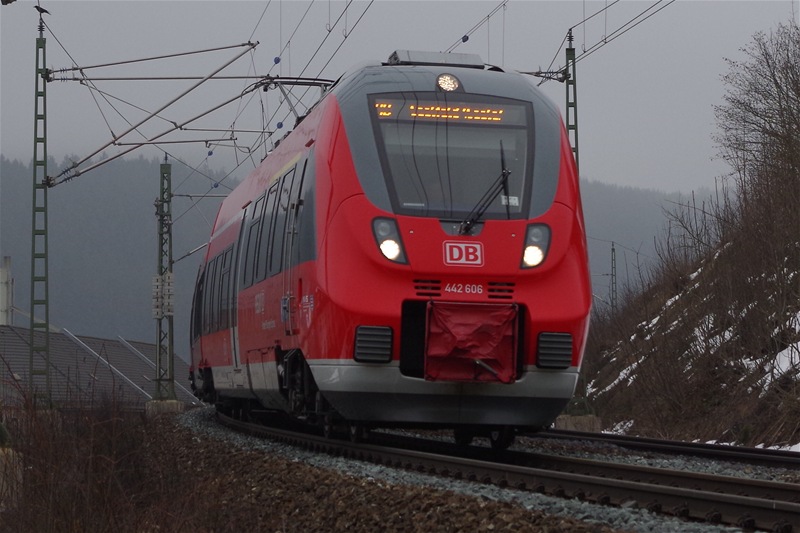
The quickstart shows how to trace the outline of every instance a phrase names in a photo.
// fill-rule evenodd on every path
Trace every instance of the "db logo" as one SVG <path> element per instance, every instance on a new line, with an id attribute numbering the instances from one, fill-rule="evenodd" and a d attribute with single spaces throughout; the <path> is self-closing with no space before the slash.
<path id="1" fill-rule="evenodd" d="M 481 243 L 469 243 L 450 241 L 444 241 L 444 263 L 448 265 L 467 266 L 483 266 L 484 262 L 483 255 L 483 248 Z"/>

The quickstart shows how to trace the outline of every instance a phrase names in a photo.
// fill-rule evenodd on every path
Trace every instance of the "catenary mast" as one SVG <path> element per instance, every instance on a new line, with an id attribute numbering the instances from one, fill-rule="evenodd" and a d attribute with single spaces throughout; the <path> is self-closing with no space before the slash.
<path id="1" fill-rule="evenodd" d="M 39 13 L 38 37 L 36 41 L 36 59 L 34 127 L 32 230 L 30 297 L 29 360 L 29 389 L 33 401 L 49 404 L 51 399 L 49 315 L 48 238 L 48 217 L 47 136 L 46 84 L 50 79 L 50 73 L 46 66 L 46 44 L 43 15 L 49 12 L 37 5 L 35 7 Z"/>

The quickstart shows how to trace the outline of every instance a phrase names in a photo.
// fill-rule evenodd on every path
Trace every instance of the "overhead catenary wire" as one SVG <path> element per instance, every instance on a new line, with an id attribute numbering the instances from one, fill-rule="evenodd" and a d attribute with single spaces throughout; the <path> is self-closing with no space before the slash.
<path id="1" fill-rule="evenodd" d="M 637 21 L 641 17 L 646 13 L 666 0 L 659 0 L 642 12 L 621 26 L 610 34 L 606 36 L 599 42 L 584 51 L 575 58 L 576 63 L 584 59 L 601 48 L 629 31 L 658 13 L 673 4 L 677 0 L 668 0 L 668 2 L 655 11 Z"/>
<path id="2" fill-rule="evenodd" d="M 233 49 L 250 45 L 252 43 L 248 42 L 238 44 L 200 50 L 176 53 L 137 59 L 120 61 L 95 65 L 83 66 L 76 66 L 65 68 L 57 69 L 53 71 L 54 74 L 63 72 L 80 71 L 132 64 L 186 56 Z"/>
<path id="3" fill-rule="evenodd" d="M 334 23 L 324 36 L 317 48 L 309 59 L 304 67 L 299 74 L 301 76 L 306 72 L 324 45 L 327 40 L 330 36 L 332 32 L 332 29 L 336 27 L 340 22 L 349 8 L 353 1 L 354 0 L 348 0 L 348 1 L 343 11 L 339 16 L 334 22 Z"/>
<path id="4" fill-rule="evenodd" d="M 622 244 L 617 240 L 613 240 L 594 237 L 587 235 L 587 239 L 599 242 L 610 244 L 617 246 L 637 255 L 637 256 L 641 256 L 647 259 L 653 260 L 654 259 L 646 254 L 642 253 L 641 251 Z"/>
<path id="5" fill-rule="evenodd" d="M 109 146 L 113 145 L 117 145 L 121 144 L 118 140 L 133 131 L 137 130 L 137 127 L 151 118 L 157 117 L 170 123 L 175 124 L 175 122 L 159 116 L 160 110 L 152 114 L 148 118 L 136 125 L 130 124 L 128 130 L 123 133 L 118 135 L 113 132 L 113 130 L 109 124 L 109 129 L 112 134 L 113 140 L 100 149 L 89 156 L 85 159 L 76 163 L 81 164 L 98 153 L 102 150 Z M 137 77 L 129 76 L 127 77 L 118 77 L 114 78 L 108 77 L 103 80 L 111 80 L 115 79 L 120 80 L 146 80 L 151 80 L 164 79 L 164 80 L 181 78 L 179 79 L 198 79 L 198 77 L 188 76 L 169 76 L 157 77 L 153 76 L 149 77 Z M 109 66 L 113 65 L 133 63 L 147 60 L 151 60 L 171 57 L 175 57 L 183 55 L 187 55 L 191 53 L 184 52 L 179 54 L 167 54 L 144 59 L 145 60 L 134 60 L 111 63 L 107 63 L 100 65 L 93 65 L 93 67 Z M 258 140 L 251 146 L 249 148 L 245 147 L 245 151 L 250 154 L 256 151 L 258 146 L 263 146 L 268 140 L 268 136 L 263 136 Z M 309 11 L 310 7 L 306 9 L 304 14 L 300 21 L 292 33 L 293 37 L 299 29 L 302 23 L 305 19 Z M 233 79 L 237 77 L 232 76 L 215 76 L 212 78 L 207 76 L 203 78 L 199 78 L 200 83 L 201 81 L 209 79 Z M 341 21 L 344 15 L 346 15 L 347 9 L 353 1 L 350 0 L 347 5 L 345 9 L 339 17 L 334 25 L 334 27 Z M 75 79 L 82 80 L 87 86 L 91 86 L 88 77 Z M 318 53 L 321 50 L 322 46 L 320 46 L 310 60 L 307 66 L 310 65 L 314 58 Z M 326 66 L 336 54 L 341 47 L 341 43 L 336 50 L 326 63 Z M 241 107 L 237 111 L 237 118 L 244 111 Z M 237 121 L 235 119 L 232 123 L 231 131 L 233 132 L 235 130 L 235 126 L 232 125 Z M 58 72 L 64 72 L 72 70 L 77 70 L 77 66 L 76 69 L 63 69 Z M 328 37 L 327 33 L 321 44 L 325 45 L 324 44 Z M 208 49 L 217 51 L 215 50 L 223 49 L 229 47 L 218 47 L 220 48 Z M 99 94 L 103 94 L 103 91 L 99 91 L 95 86 L 95 91 Z M 276 113 L 273 113 L 269 120 L 274 119 Z M 366 12 L 366 8 L 363 14 L 359 18 L 359 22 Z M 269 133 L 268 129 L 265 125 L 264 132 Z M 149 138 L 146 142 L 153 142 L 153 138 Z M 242 91 L 241 96 L 245 95 L 248 91 Z M 129 143 L 131 144 L 142 145 L 142 143 Z M 258 25 L 257 25 L 253 32 L 254 36 Z M 177 98 L 173 101 L 175 101 L 179 99 L 184 95 L 182 95 Z M 287 46 L 283 46 L 283 50 L 285 50 Z M 108 125 L 108 120 L 104 118 L 104 119 Z M 242 79 L 246 79 L 249 77 L 242 77 Z M 239 102 L 241 103 L 242 99 L 240 97 Z M 118 114 L 122 115 L 118 110 L 117 111 Z M 252 77 L 257 78 L 257 75 Z M 142 110 L 142 107 L 137 109 Z M 75 163 L 72 168 L 75 168 Z M 356 25 L 359 24 L 357 20 Z M 84 169 L 81 173 L 86 171 Z M 77 63 L 74 60 L 73 63 Z M 369 6 L 366 7 L 369 9 Z M 355 25 L 352 27 L 355 28 Z M 350 31 L 352 32 L 352 28 Z M 99 78 L 95 78 L 99 80 Z M 78 175 L 77 173 L 74 175 Z M 262 17 L 263 19 L 263 12 Z M 263 102 L 262 105 L 263 108 Z"/>
<path id="6" fill-rule="evenodd" d="M 54 81 L 72 81 L 83 82 L 106 81 L 193 81 L 205 79 L 205 76 L 194 75 L 192 76 L 187 75 L 183 76 L 118 76 L 96 77 L 82 77 L 62 78 Z M 271 76 L 257 75 L 247 75 L 215 76 L 207 81 L 253 80 L 263 80 Z M 309 85 L 316 85 L 318 78 L 292 78 L 297 85 L 305 83 Z M 279 79 L 279 77 L 274 77 L 274 79 Z M 280 77 L 287 79 L 289 77 Z"/>
<path id="7" fill-rule="evenodd" d="M 158 55 L 146 58 L 91 65 L 82 69 L 60 41 L 53 35 L 71 61 L 73 66 L 56 71 L 59 75 L 77 71 L 81 76 L 75 76 L 70 80 L 64 79 L 60 81 L 78 81 L 88 88 L 111 134 L 111 141 L 81 160 L 73 163 L 71 167 L 67 169 L 56 178 L 48 178 L 49 184 L 62 183 L 96 168 L 100 165 L 127 154 L 139 147 L 149 144 L 167 144 L 187 141 L 164 140 L 156 142 L 170 132 L 178 130 L 203 129 L 185 127 L 199 118 L 232 102 L 227 101 L 198 116 L 186 121 L 174 121 L 160 114 L 168 107 L 191 91 L 187 91 L 153 113 L 149 113 L 146 119 L 135 124 L 125 118 L 125 114 L 112 101 L 121 102 L 138 110 L 147 113 L 144 108 L 116 97 L 98 88 L 94 81 L 110 81 L 114 80 L 127 81 L 150 80 L 154 81 L 180 78 L 198 80 L 198 84 L 217 79 L 235 79 L 235 76 L 221 76 L 216 72 L 204 77 L 184 76 L 148 76 L 91 77 L 87 76 L 83 69 L 98 69 L 105 67 L 134 64 L 161 59 L 181 57 L 204 52 L 230 49 L 240 45 L 236 45 L 225 47 L 209 48 L 201 51 Z M 260 135 L 251 146 L 239 144 L 235 136 L 235 122 L 247 106 L 241 106 L 249 92 L 255 93 L 255 87 L 250 90 L 243 90 L 235 98 L 240 104 L 230 128 L 214 128 L 230 134 L 232 138 L 220 139 L 198 139 L 208 145 L 213 142 L 215 147 L 227 142 L 233 142 L 237 151 L 248 153 L 248 158 L 242 161 L 252 160 L 252 156 L 259 148 L 268 144 L 275 130 L 267 127 L 268 122 L 275 118 L 280 109 L 276 109 L 271 115 L 269 121 L 264 120 L 264 130 L 248 130 Z M 158 135 L 148 137 L 139 129 L 143 124 L 153 118 L 157 118 L 168 123 L 173 127 Z M 125 132 L 119 134 L 116 133 L 98 100 L 99 97 L 103 98 L 106 104 L 128 124 Z M 345 29 L 343 33 L 344 38 L 329 57 L 319 71 L 323 71 L 338 54 L 347 38 L 360 23 L 375 0 L 372 0 L 360 15 L 353 25 Z M 86 167 L 80 167 L 92 159 L 96 155 L 109 146 L 121 146 L 123 145 L 133 147 L 109 158 L 104 156 L 103 160 L 93 165 Z M 281 53 L 285 53 L 291 40 L 300 29 L 310 11 L 311 5 L 309 5 L 287 41 L 281 49 Z M 304 68 L 303 73 L 311 66 L 321 52 L 329 38 L 329 31 L 325 36 L 317 49 Z M 215 179 L 205 175 L 212 183 L 209 192 L 220 186 L 225 179 L 232 175 L 242 164 L 239 164 L 221 179 Z M 330 29 L 347 20 L 347 15 L 353 0 L 349 0 L 336 22 Z M 145 141 L 139 142 L 122 142 L 123 138 L 133 132 L 139 133 Z M 175 160 L 201 174 L 197 166 L 193 166 L 176 156 L 162 149 L 164 153 L 169 155 Z M 309 106 L 302 101 L 310 87 L 296 100 L 293 91 L 290 96 L 307 109 Z M 255 62 L 251 60 L 251 75 L 240 79 L 259 79 L 255 73 Z M 265 101 L 261 99 L 262 113 L 265 119 L 269 114 Z M 250 51 L 253 58 L 254 46 L 244 51 L 242 55 Z M 257 23 L 252 35 L 256 33 L 259 25 Z M 262 14 L 263 19 L 266 15 L 266 8 Z M 238 55 L 232 62 L 242 56 Z M 274 64 L 269 71 L 275 69 Z M 52 29 L 48 28 L 52 35 Z M 207 155 L 204 162 L 208 160 Z"/>
<path id="8" fill-rule="evenodd" d="M 67 56 L 72 62 L 73 66 L 77 66 L 77 62 L 58 38 L 49 26 L 44 21 L 40 16 L 40 22 L 44 25 Z M 114 136 L 113 128 L 105 115 L 94 93 L 90 93 L 92 98 L 99 110 L 102 118 L 109 130 L 112 136 Z M 88 82 L 87 86 L 96 88 L 92 82 Z M 113 108 L 113 106 L 106 98 L 106 102 Z M 82 70 L 81 73 L 83 75 Z"/>
<path id="9" fill-rule="evenodd" d="M 337 18 L 332 25 L 326 25 L 326 34 L 323 38 L 313 54 L 299 74 L 300 78 L 306 72 L 322 49 L 333 29 L 337 27 L 341 21 L 345 18 L 347 11 L 353 0 L 349 0 L 341 14 Z M 348 32 L 343 33 L 344 38 L 330 56 L 324 65 L 318 70 L 318 77 L 330 63 L 342 47 L 347 38 L 348 38 L 359 24 L 375 1 L 371 0 L 360 15 Z M 263 136 L 250 147 L 250 157 L 268 142 L 273 132 L 268 135 Z M 277 108 L 266 122 L 271 123 L 276 117 L 281 108 Z M 229 172 L 224 179 L 226 179 L 236 171 L 243 163 L 237 161 L 236 167 Z M 305 91 L 296 99 L 301 102 L 308 92 L 311 87 L 307 87 Z M 280 122 L 285 121 L 290 115 L 292 111 L 288 111 Z M 293 96 L 290 90 L 288 95 Z"/>
<path id="10" fill-rule="evenodd" d="M 248 40 L 252 41 L 253 38 L 261 23 L 265 16 L 267 11 L 272 3 L 272 0 L 269 0 L 263 10 Z"/>
<path id="11" fill-rule="evenodd" d="M 70 179 L 100 165 L 96 164 L 84 171 L 76 170 L 79 166 L 85 163 L 93 157 L 114 144 L 127 135 L 134 131 L 185 96 L 213 77 L 218 73 L 233 63 L 257 45 L 259 43 L 248 43 L 248 48 L 225 63 L 183 92 L 140 121 L 93 152 L 79 161 L 75 162 L 61 173 L 52 183 L 54 185 Z M 148 139 L 148 141 L 154 141 L 167 133 L 165 133 L 153 138 Z M 128 152 L 125 152 L 114 157 L 115 158 Z M 57 179 L 66 176 L 66 179 Z M 227 101 L 224 105 L 231 102 Z M 213 109 L 219 109 L 219 106 Z"/>
<path id="12" fill-rule="evenodd" d="M 129 153 L 145 143 L 139 143 L 138 145 L 115 155 L 98 162 L 86 168 L 78 169 L 77 167 L 89 160 L 91 156 L 86 158 L 80 162 L 75 163 L 63 171 L 58 177 L 54 178 L 51 186 L 65 182 Z M 242 96 L 237 95 L 194 117 L 179 124 L 174 122 L 173 127 L 157 135 L 146 139 L 149 144 L 155 141 L 169 133 L 183 128 L 186 125 L 192 123 L 201 118 L 235 101 Z M 108 143 L 104 147 L 93 154 L 95 155 L 107 147 L 118 144 L 118 138 Z M 259 87 L 255 86 L 250 90 L 255 90 Z M 134 130 L 132 128 L 129 132 Z"/>
<path id="13" fill-rule="evenodd" d="M 101 90 L 89 79 L 85 78 L 77 78 L 81 83 L 89 88 L 90 93 L 98 108 L 103 119 L 109 128 L 113 137 L 115 135 L 105 115 L 99 105 L 97 101 L 95 93 L 100 94 L 113 110 L 131 127 L 132 123 L 126 119 L 124 115 L 111 103 L 109 99 L 113 99 L 144 112 L 149 112 L 142 108 L 131 103 L 109 94 Z M 215 180 L 197 168 L 191 165 L 178 156 L 169 152 L 162 150 L 166 155 L 190 169 L 195 173 L 199 174 L 216 183 Z M 48 27 L 48 30 L 74 64 L 76 63 L 72 56 L 53 33 L 51 28 Z M 166 121 L 170 122 L 166 119 L 156 115 Z M 145 135 L 139 132 L 145 139 Z M 233 189 L 225 186 L 229 190 Z"/>
<path id="14" fill-rule="evenodd" d="M 326 34 L 299 74 L 299 78 L 303 76 L 322 49 L 333 29 L 341 22 L 345 15 L 353 0 L 349 0 L 341 14 L 337 18 L 331 26 L 330 21 L 326 26 Z M 329 58 L 323 67 L 319 69 L 319 76 L 323 72 L 325 67 L 329 64 L 341 48 L 344 42 L 353 31 L 373 4 L 373 0 L 366 7 L 348 33 L 344 34 L 344 39 L 334 51 Z M 274 130 L 267 135 L 262 136 L 249 147 L 249 155 L 248 159 L 252 160 L 252 154 L 258 151 L 260 148 L 265 146 L 274 132 Z M 228 172 L 220 181 L 221 182 L 225 180 L 235 173 L 247 159 L 236 163 L 235 167 Z M 269 124 L 275 119 L 280 110 L 278 107 L 264 123 Z M 300 25 L 305 19 L 308 12 L 308 8 L 292 34 L 293 37 Z M 302 100 L 310 89 L 310 85 L 297 100 L 302 102 Z M 292 112 L 288 111 L 281 121 L 285 121 Z M 237 112 L 239 113 L 243 112 L 243 108 Z M 265 127 L 265 134 L 268 129 Z M 274 66 L 270 68 L 270 73 Z"/>
<path id="15" fill-rule="evenodd" d="M 277 55 L 278 60 L 282 57 L 289 44 L 302 25 L 316 0 L 312 0 L 295 27 L 286 43 Z M 248 40 L 252 41 L 273 0 L 269 0 L 262 13 L 259 19 L 254 27 Z M 247 103 L 243 105 L 241 100 L 231 125 L 235 124 L 241 115 L 256 95 L 253 93 Z M 262 114 L 262 120 L 266 106 L 263 97 L 259 97 Z M 274 61 L 266 75 L 270 75 L 275 66 L 279 63 Z M 262 128 L 264 131 L 268 130 L 266 121 L 262 121 Z M 256 69 L 254 59 L 251 63 L 251 69 L 254 73 Z M 238 151 L 240 151 L 237 145 L 237 150 L 234 152 L 237 156 L 236 162 L 238 167 Z M 252 154 L 253 150 L 249 148 L 245 150 L 248 154 Z"/>
<path id="16" fill-rule="evenodd" d="M 650 18 L 675 2 L 675 0 L 668 0 L 667 3 L 651 13 L 647 14 L 657 6 L 666 0 L 658 0 L 652 4 L 616 29 L 609 34 L 604 35 L 598 42 L 588 48 L 584 48 L 581 53 L 576 56 L 575 61 L 576 63 L 586 58 L 604 46 L 616 39 Z M 569 28 L 562 41 L 551 62 L 545 71 L 540 71 L 539 74 L 545 74 L 553 72 L 552 68 L 568 37 L 574 29 L 586 24 L 590 20 L 602 13 L 606 13 L 609 9 L 619 3 L 620 0 L 616 0 L 609 4 Z M 553 76 L 544 77 L 539 83 L 540 85 L 551 79 L 557 79 Z M 555 70 L 558 72 L 566 72 L 567 65 Z"/>
<path id="17" fill-rule="evenodd" d="M 347 38 L 355 29 L 366 14 L 370 7 L 374 4 L 375 0 L 370 0 L 369 4 L 366 7 L 359 17 L 353 25 L 349 32 L 341 42 L 331 55 L 328 60 L 319 70 L 319 76 L 324 71 L 342 47 L 344 44 Z"/>
<path id="18" fill-rule="evenodd" d="M 123 136 L 134 131 L 146 138 L 139 128 L 142 124 L 135 125 L 125 118 L 125 115 L 116 108 L 110 99 L 116 98 L 100 90 L 85 74 L 85 69 L 90 69 L 99 68 L 107 66 L 127 65 L 133 63 L 139 63 L 143 61 L 149 61 L 173 57 L 177 57 L 212 51 L 225 50 L 244 45 L 238 45 L 227 47 L 221 47 L 194 52 L 185 52 L 177 54 L 171 54 L 147 58 L 140 60 L 132 60 L 113 63 L 108 63 L 100 65 L 92 65 L 88 67 L 79 67 L 77 61 L 58 38 L 50 27 L 47 27 L 48 30 L 72 63 L 73 67 L 59 70 L 59 74 L 78 71 L 82 76 L 74 78 L 90 89 L 90 94 L 96 105 L 104 122 L 108 128 L 112 138 L 112 144 L 120 145 L 129 143 L 119 143 L 118 139 L 122 137 L 115 134 L 100 104 L 98 100 L 98 96 L 102 97 L 109 106 L 127 123 L 130 128 Z M 217 188 L 221 185 L 230 191 L 230 188 L 200 171 L 198 167 L 190 165 L 177 156 L 168 152 L 162 148 L 164 154 L 172 156 L 174 160 L 178 161 L 192 170 L 192 173 L 187 178 L 195 173 L 204 176 L 212 182 L 211 191 Z M 146 143 L 132 143 L 134 148 L 111 158 L 106 158 L 89 168 L 82 169 L 78 172 L 73 173 L 71 177 L 90 170 L 128 153 L 133 150 Z M 52 77 L 53 71 L 48 69 L 43 76 L 46 81 L 53 81 Z M 55 184 L 56 180 L 48 176 L 46 179 L 47 183 L 51 186 Z M 166 120 L 159 116 L 159 111 L 152 113 L 148 119 L 154 116 Z M 251 46 L 244 53 L 255 48 L 249 42 L 243 46 Z M 84 159 L 83 162 L 87 161 L 99 152 L 97 152 Z M 163 143 L 186 142 L 188 141 L 162 141 Z M 143 109 L 128 102 L 125 103 L 143 111 Z M 208 145 L 210 141 L 206 139 L 199 140 Z M 201 210 L 201 214 L 209 225 L 210 223 Z M 43 20 L 41 25 L 45 26 Z M 191 122 L 191 120 L 184 123 L 185 124 Z M 233 61 L 241 56 L 237 56 Z M 194 202 L 195 207 L 198 202 Z M 209 76 L 213 77 L 214 73 Z M 60 176 L 64 176 L 63 172 Z M 207 161 L 208 157 L 207 158 L 203 161 Z M 206 79 L 204 78 L 200 83 Z"/>
<path id="19" fill-rule="evenodd" d="M 352 4 L 353 0 L 349 0 L 343 11 L 335 21 L 321 41 L 317 48 L 299 74 L 302 77 L 309 68 L 312 63 L 323 47 L 329 36 L 333 33 L 332 31 L 343 19 L 348 8 Z M 330 63 L 342 47 L 344 43 L 358 25 L 373 4 L 375 0 L 371 0 L 352 27 L 325 63 L 318 71 L 318 77 Z M 309 87 L 296 99 L 301 102 L 310 89 Z M 275 119 L 280 109 L 276 109 L 268 121 L 270 122 Z M 288 111 L 280 122 L 285 121 L 291 115 L 291 111 Z"/>
<path id="20" fill-rule="evenodd" d="M 108 129 L 112 139 L 118 139 L 134 130 L 144 138 L 148 139 L 139 129 L 140 124 L 136 126 L 126 119 L 124 114 L 113 105 L 111 98 L 150 115 L 153 118 L 159 118 L 169 123 L 175 123 L 160 116 L 158 112 L 152 113 L 139 106 L 121 99 L 101 90 L 94 81 L 113 81 L 166 80 L 200 80 L 204 78 L 197 76 L 132 77 L 88 77 L 84 71 L 88 69 L 93 69 L 138 63 L 233 49 L 247 44 L 241 44 L 209 48 L 202 50 L 159 55 L 146 58 L 113 62 L 79 67 L 75 59 L 49 26 L 45 25 L 50 33 L 73 64 L 72 68 L 64 68 L 53 71 L 50 75 L 77 71 L 82 75 L 69 78 L 62 76 L 58 77 L 58 81 L 77 81 L 88 88 L 103 121 Z M 99 94 L 112 110 L 131 128 L 127 133 L 117 136 L 97 98 Z M 121 143 L 112 141 L 116 146 L 131 145 L 137 148 L 146 144 L 163 144 L 150 142 L 140 143 Z M 237 79 L 237 76 L 217 76 L 215 80 Z M 106 163 L 115 158 L 105 159 L 101 164 Z M 73 178 L 86 170 L 73 174 Z M 66 169 L 62 174 L 69 173 L 71 169 Z M 164 154 L 175 156 L 164 150 Z M 52 179 L 52 185 L 57 182 Z M 91 154 L 90 158 L 97 154 Z"/>
<path id="21" fill-rule="evenodd" d="M 79 83 L 87 86 L 94 99 L 95 93 L 99 94 L 120 117 L 130 126 L 134 125 L 125 118 L 125 117 L 109 100 L 114 100 L 120 103 L 128 106 L 138 111 L 150 114 L 151 112 L 130 102 L 100 89 L 89 80 L 78 79 Z M 116 138 L 116 135 L 108 122 L 101 108 L 100 110 L 101 114 L 106 122 L 112 135 L 112 138 Z M 167 122 L 172 123 L 170 120 L 155 113 L 152 117 L 158 118 Z M 97 102 L 96 97 L 94 102 Z M 143 137 L 145 136 L 139 132 Z M 98 108 L 100 107 L 98 103 Z"/>
<path id="22" fill-rule="evenodd" d="M 445 50 L 445 53 L 451 53 L 456 48 L 468 40 L 471 35 L 489 21 L 499 10 L 504 8 L 508 2 L 508 0 L 503 0 L 487 15 L 486 15 L 461 37 L 453 43 L 450 47 Z"/>
<path id="23" fill-rule="evenodd" d="M 73 64 L 73 68 L 69 68 L 61 69 L 55 72 L 62 72 L 77 71 L 81 73 L 82 77 L 76 77 L 72 79 L 79 81 L 90 89 L 90 94 L 96 105 L 104 122 L 108 128 L 113 140 L 107 147 L 113 144 L 120 145 L 117 140 L 122 137 L 115 134 L 102 108 L 97 100 L 97 94 L 101 95 L 108 105 L 127 123 L 130 128 L 124 135 L 134 131 L 140 134 L 143 138 L 148 139 L 139 129 L 140 124 L 136 126 L 126 119 L 124 114 L 119 111 L 111 102 L 108 98 L 114 98 L 141 111 L 147 112 L 146 110 L 131 103 L 112 96 L 99 89 L 90 78 L 86 76 L 81 67 L 77 66 L 77 62 L 72 55 L 58 38 L 50 27 L 45 25 L 49 32 Z M 109 158 L 106 158 L 88 168 L 75 171 L 75 163 L 69 168 L 62 172 L 58 177 L 68 176 L 61 180 L 53 178 L 48 178 L 50 186 L 66 181 L 100 166 L 126 154 L 146 144 L 151 144 L 152 138 L 143 143 L 133 143 L 133 148 Z M 144 61 L 152 61 L 158 59 L 162 59 L 230 49 L 249 45 L 250 43 L 219 47 L 193 52 L 184 52 L 151 57 L 139 60 L 129 60 L 125 61 L 91 66 L 82 68 L 98 68 L 106 66 L 114 66 L 122 64 L 138 63 Z M 162 149 L 165 155 L 168 155 L 194 171 L 206 177 L 213 182 L 214 180 L 177 156 Z M 156 117 L 175 125 L 175 122 L 164 118 L 156 112 L 151 114 L 151 118 Z M 88 160 L 99 152 L 96 152 L 84 159 L 84 162 Z M 218 187 L 220 183 L 214 183 L 213 187 Z M 255 49 L 252 45 L 249 51 Z M 228 76 L 223 78 L 232 78 Z M 228 102 L 222 105 L 227 105 Z"/>
<path id="24" fill-rule="evenodd" d="M 609 9 L 621 0 L 614 0 L 611 4 L 607 4 L 606 6 L 569 28 L 552 59 L 545 71 L 550 71 L 555 63 L 565 44 L 569 35 L 569 31 L 586 24 L 590 20 L 602 13 L 606 13 Z"/>
<path id="25" fill-rule="evenodd" d="M 67 56 L 73 63 L 72 67 L 57 69 L 50 73 L 51 77 L 56 74 L 78 71 L 82 76 L 72 78 L 60 77 L 59 81 L 77 81 L 88 87 L 103 120 L 110 132 L 112 139 L 118 139 L 138 129 L 143 123 L 135 126 L 126 120 L 123 114 L 110 102 L 109 98 L 116 99 L 141 111 L 147 111 L 139 107 L 115 97 L 101 90 L 95 85 L 94 81 L 127 80 L 136 80 L 134 77 L 127 78 L 121 77 L 91 78 L 85 75 L 86 70 L 139 63 L 213 52 L 223 51 L 246 46 L 253 46 L 249 42 L 194 51 L 167 54 L 138 59 L 128 60 L 85 66 L 78 66 L 76 61 L 50 27 L 45 22 L 45 26 Z M 114 131 L 96 97 L 99 93 L 106 102 L 131 127 L 126 132 L 118 136 Z M 162 79 L 192 79 L 203 80 L 199 77 L 166 77 Z M 112 144 L 119 144 L 112 142 L 86 158 L 84 162 Z M 166 118 L 160 117 L 157 111 L 145 120 L 156 117 L 169 122 Z M 150 78 L 143 77 L 139 79 L 160 79 L 156 77 Z"/>
<path id="26" fill-rule="evenodd" d="M 268 133 L 268 124 L 274 120 L 281 108 L 277 108 L 270 116 L 269 119 L 262 120 L 263 129 L 266 134 L 258 138 L 248 147 L 239 147 L 237 144 L 237 151 L 245 151 L 248 155 L 248 159 L 252 160 L 252 155 L 266 145 L 274 131 Z M 337 19 L 333 26 L 329 27 L 324 38 L 306 65 L 300 73 L 301 78 L 309 66 L 321 49 L 327 40 L 330 34 L 330 30 L 340 22 L 353 0 L 349 0 L 342 13 Z M 300 28 L 307 16 L 314 1 L 312 0 L 311 4 L 307 8 L 295 27 L 287 42 L 283 47 L 270 68 L 267 75 L 269 75 L 279 62 L 280 56 L 287 48 L 288 44 Z M 248 103 L 242 107 L 240 99 L 240 105 L 236 112 L 235 117 L 231 124 L 236 122 L 247 107 Z M 251 34 L 251 39 L 255 34 L 269 6 L 269 3 L 265 8 L 259 21 Z M 263 99 L 259 98 L 263 118 L 267 109 Z M 242 163 L 236 158 L 236 169 L 238 169 Z M 247 103 L 252 101 L 255 95 L 253 95 Z M 257 164 L 253 161 L 254 166 Z M 305 96 L 306 92 L 301 97 Z M 284 120 L 289 116 L 287 115 Z"/>

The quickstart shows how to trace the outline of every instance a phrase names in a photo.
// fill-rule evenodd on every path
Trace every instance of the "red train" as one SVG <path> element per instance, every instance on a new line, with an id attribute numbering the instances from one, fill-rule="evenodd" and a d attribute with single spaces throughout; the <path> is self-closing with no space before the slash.
<path id="1" fill-rule="evenodd" d="M 225 200 L 218 213 L 195 290 L 191 324 L 192 384 L 198 396 L 226 411 L 279 410 L 320 425 L 327 431 L 345 424 L 355 438 L 370 427 L 409 426 L 454 428 L 458 442 L 488 434 L 496 446 L 508 446 L 517 430 L 543 428 L 554 420 L 574 394 L 589 322 L 591 291 L 583 218 L 575 163 L 559 111 L 522 75 L 485 67 L 478 56 L 397 51 L 384 63 L 364 66 L 342 77 L 267 157 Z"/>

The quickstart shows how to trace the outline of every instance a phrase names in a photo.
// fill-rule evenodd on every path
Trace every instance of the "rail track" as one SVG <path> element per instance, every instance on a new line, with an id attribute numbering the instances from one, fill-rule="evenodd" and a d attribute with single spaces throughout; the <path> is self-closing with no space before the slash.
<path id="1" fill-rule="evenodd" d="M 533 438 L 574 440 L 584 440 L 594 442 L 603 442 L 616 445 L 622 448 L 658 453 L 688 455 L 777 468 L 791 468 L 800 469 L 800 453 L 792 451 L 742 447 L 726 445 L 686 442 L 608 434 L 560 430 L 548 430 L 539 433 L 528 435 Z"/>
<path id="2" fill-rule="evenodd" d="M 328 438 L 301 430 L 267 426 L 239 421 L 220 415 L 219 420 L 225 425 L 238 431 L 281 441 L 317 452 L 331 454 L 393 467 L 541 493 L 553 496 L 579 499 L 604 505 L 636 506 L 656 512 L 688 519 L 781 533 L 800 532 L 800 485 L 711 475 L 682 471 L 515 451 L 500 451 L 474 446 L 460 446 L 447 442 L 372 432 L 369 443 Z"/>

